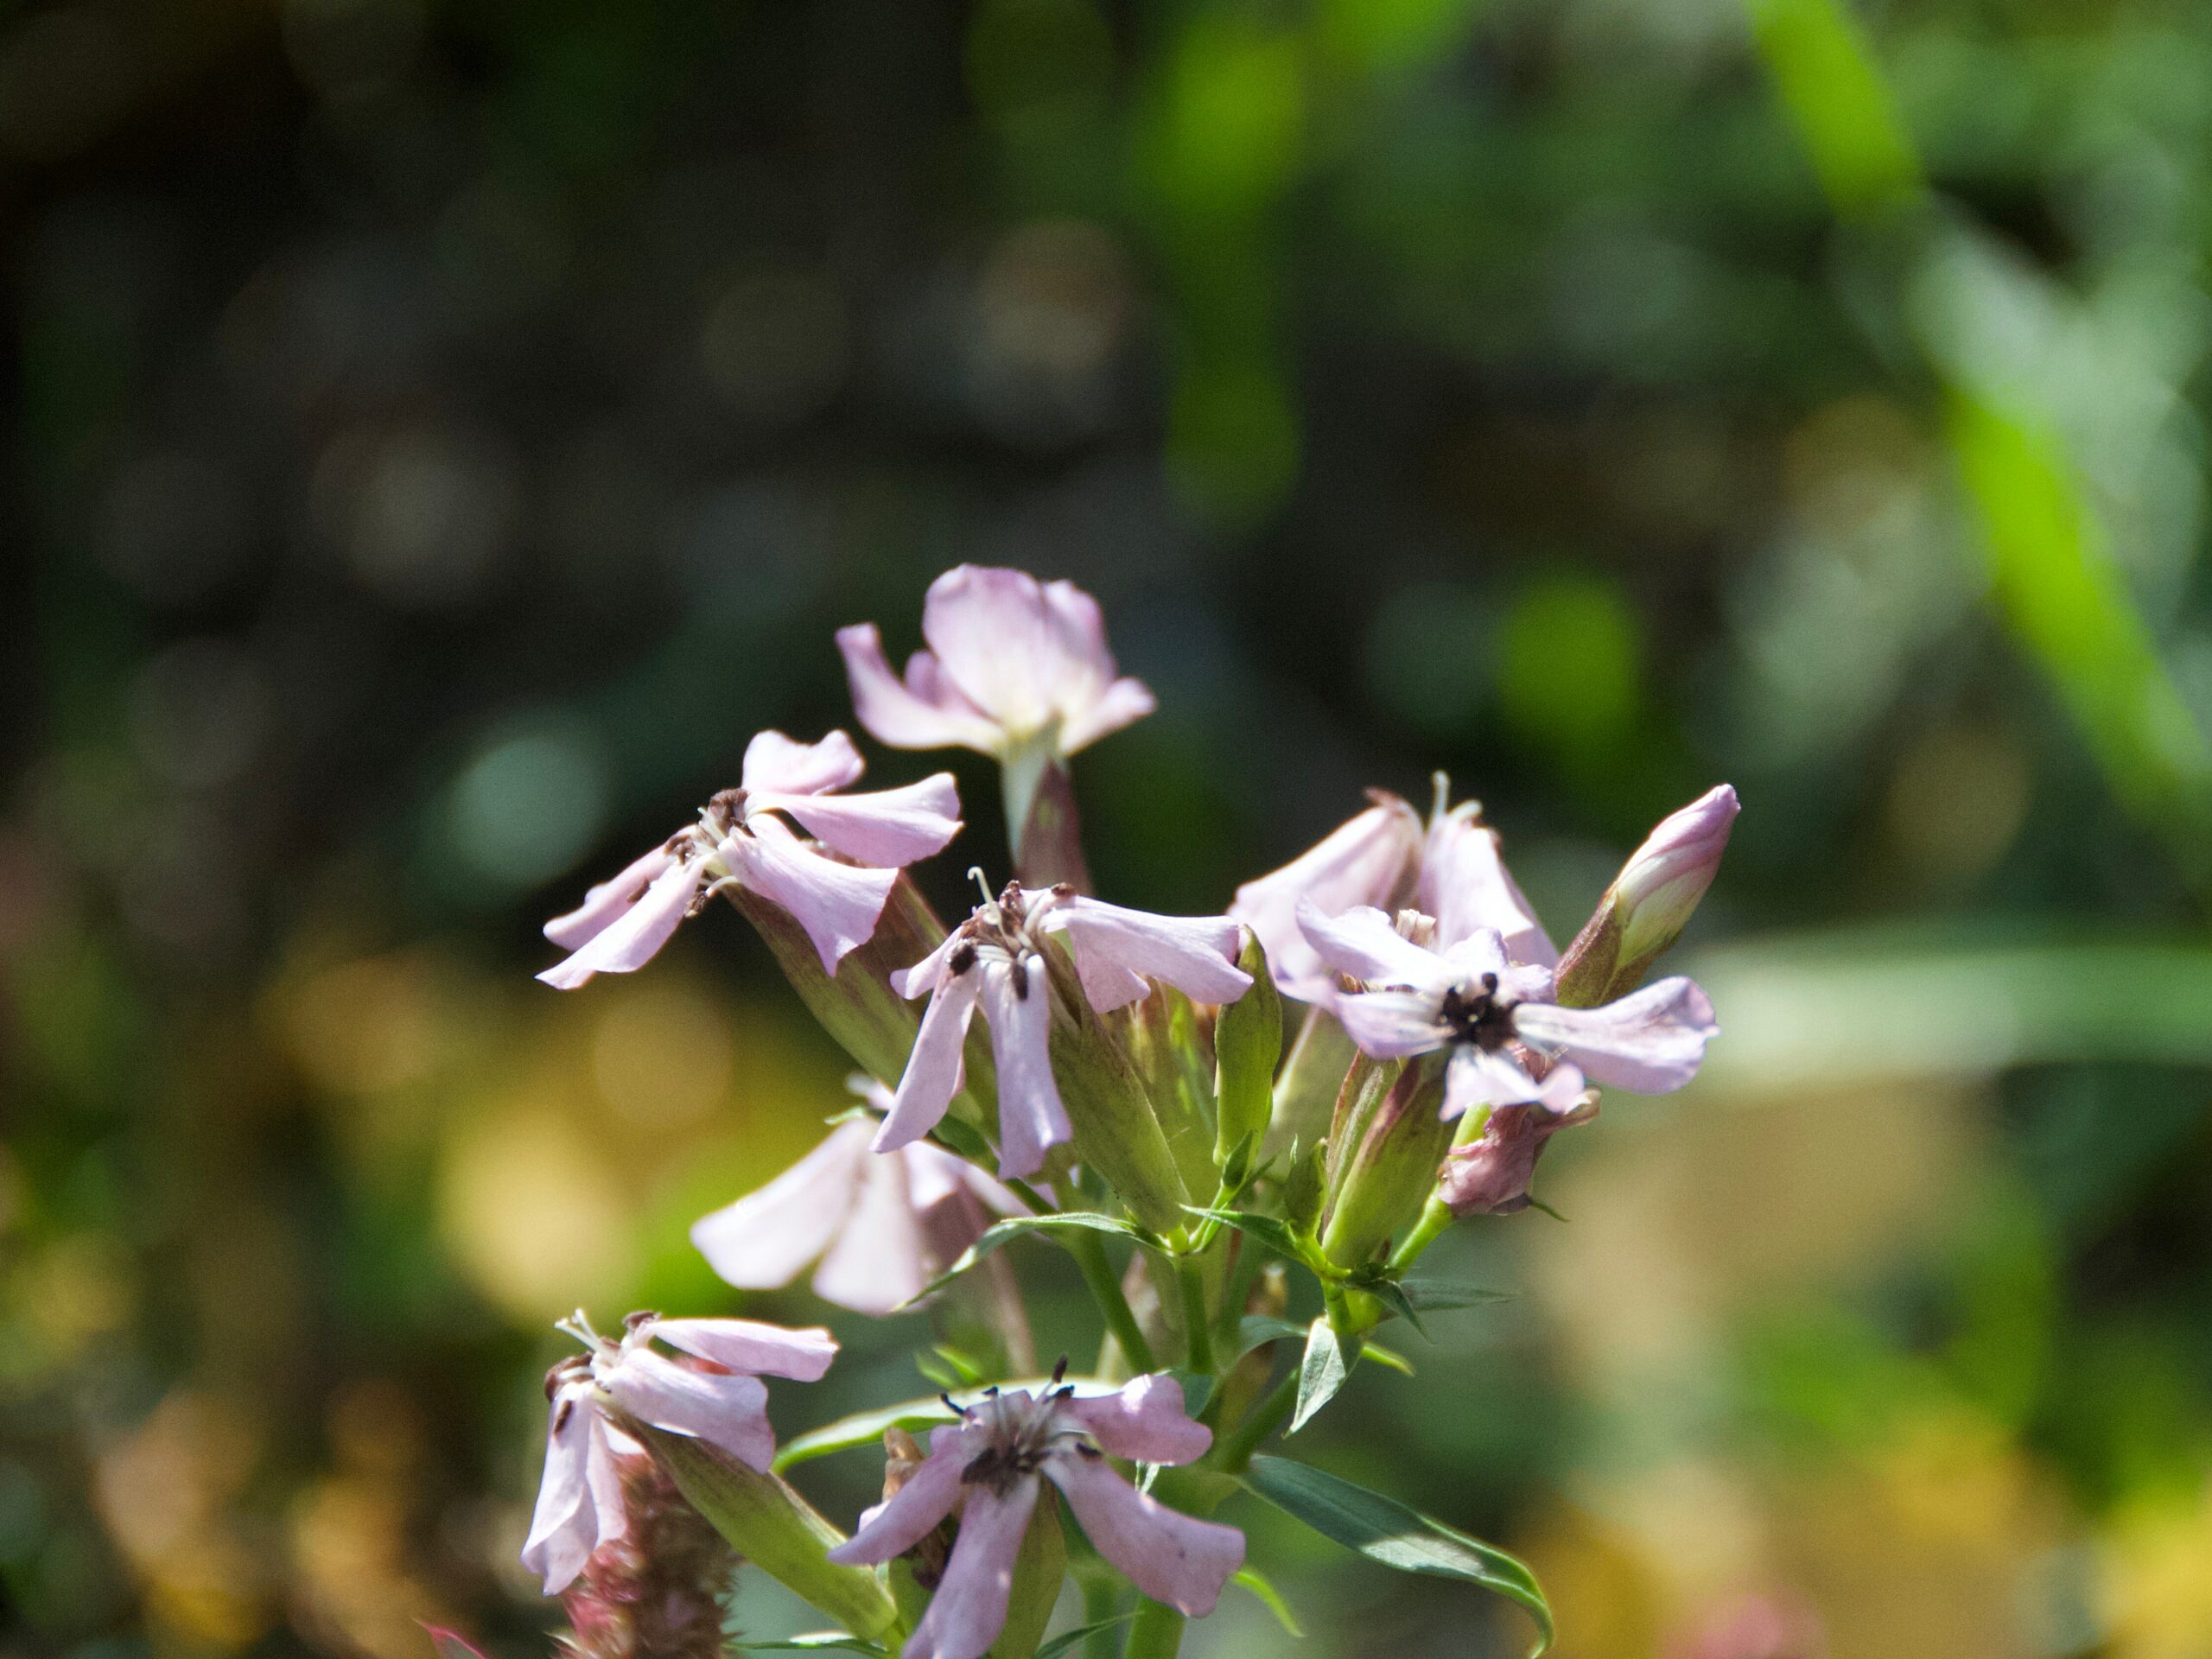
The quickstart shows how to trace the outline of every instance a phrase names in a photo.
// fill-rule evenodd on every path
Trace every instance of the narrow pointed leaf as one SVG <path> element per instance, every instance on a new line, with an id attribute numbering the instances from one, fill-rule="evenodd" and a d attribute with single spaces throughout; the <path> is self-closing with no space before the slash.
<path id="1" fill-rule="evenodd" d="M 1236 1229 L 1287 1259 L 1303 1264 L 1308 1262 L 1308 1249 L 1287 1224 L 1275 1217 L 1241 1211 L 1185 1206 L 1194 1215 Z"/>
<path id="2" fill-rule="evenodd" d="M 1319 1533 L 1378 1563 L 1404 1572 L 1455 1579 L 1491 1590 L 1523 1606 L 1537 1624 L 1540 1637 L 1533 1654 L 1541 1655 L 1552 1643 L 1554 1627 L 1551 1611 L 1530 1569 L 1516 1558 L 1393 1499 L 1315 1468 L 1278 1457 L 1255 1456 L 1242 1479 L 1248 1490 Z"/>
<path id="3" fill-rule="evenodd" d="M 1398 1281 L 1399 1287 L 1414 1309 L 1424 1313 L 1457 1310 L 1515 1300 L 1515 1294 L 1437 1278 L 1409 1277 Z"/>
<path id="4" fill-rule="evenodd" d="M 1072 1629 L 1052 1638 L 1038 1648 L 1034 1659 L 1058 1659 L 1072 1651 L 1090 1636 L 1109 1630 L 1132 1620 L 1136 1615 L 1133 1611 Z"/>
<path id="5" fill-rule="evenodd" d="M 1301 1364 L 1295 1409 L 1287 1432 L 1294 1433 L 1322 1408 L 1342 1386 L 1351 1369 L 1351 1360 L 1326 1315 L 1316 1317 L 1310 1328 Z"/>
<path id="6" fill-rule="evenodd" d="M 1255 1569 L 1246 1567 L 1233 1575 L 1232 1581 L 1249 1592 L 1260 1600 L 1275 1618 L 1287 1633 L 1294 1638 L 1303 1638 L 1305 1633 L 1280 1592 L 1268 1579 Z"/>
<path id="7" fill-rule="evenodd" d="M 1163 1250 L 1163 1242 L 1154 1234 L 1124 1220 L 1096 1212 L 1071 1211 L 1049 1215 L 1011 1217 L 994 1224 L 953 1264 L 917 1294 L 906 1306 L 912 1306 L 933 1294 L 1009 1241 L 1026 1234 L 1052 1236 L 1081 1230 L 1125 1237 L 1148 1249 Z"/>

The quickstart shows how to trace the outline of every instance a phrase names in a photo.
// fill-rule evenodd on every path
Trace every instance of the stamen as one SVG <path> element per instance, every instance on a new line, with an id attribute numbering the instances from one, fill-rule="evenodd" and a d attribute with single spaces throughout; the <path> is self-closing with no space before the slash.
<path id="1" fill-rule="evenodd" d="M 1056 1388 L 1063 1382 L 1069 1366 L 1069 1357 L 1064 1354 L 1057 1361 L 1051 1374 L 1051 1382 Z"/>
<path id="2" fill-rule="evenodd" d="M 982 895 L 982 907 L 988 910 L 994 905 L 995 896 L 980 866 L 970 866 L 968 871 L 969 877 L 977 885 Z"/>
<path id="3" fill-rule="evenodd" d="M 1432 823 L 1441 821 L 1446 813 L 1449 799 L 1450 780 L 1446 772 L 1440 769 L 1432 773 L 1433 801 L 1430 820 Z"/>

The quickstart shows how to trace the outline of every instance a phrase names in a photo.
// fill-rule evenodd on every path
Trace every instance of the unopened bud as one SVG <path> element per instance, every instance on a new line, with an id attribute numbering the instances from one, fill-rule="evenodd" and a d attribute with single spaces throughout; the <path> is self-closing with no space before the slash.
<path id="1" fill-rule="evenodd" d="M 1557 1112 L 1538 1102 L 1493 1108 L 1483 1132 L 1476 1140 L 1447 1154 L 1439 1180 L 1438 1197 L 1457 1216 L 1509 1214 L 1528 1208 L 1534 1169 L 1547 1141 L 1559 1129 L 1594 1118 L 1599 1111 L 1595 1091 L 1586 1093 L 1567 1111 Z"/>
<path id="2" fill-rule="evenodd" d="M 1323 1250 L 1339 1268 L 1356 1268 L 1370 1261 L 1401 1228 L 1416 1220 L 1434 1185 L 1439 1165 L 1453 1132 L 1440 1116 L 1444 1084 L 1443 1055 L 1429 1053 L 1405 1064 L 1380 1066 L 1363 1057 L 1348 1079 L 1332 1138 L 1332 1195 L 1319 1238 Z"/>
<path id="3" fill-rule="evenodd" d="M 1594 1007 L 1634 990 L 1655 960 L 1674 944 L 1715 876 L 1739 807 L 1733 786 L 1722 784 L 1662 822 L 1625 863 L 1591 919 L 1564 954 L 1557 972 L 1557 1001 L 1567 1007 Z"/>
<path id="4" fill-rule="evenodd" d="M 1215 1029 L 1217 1117 L 1215 1160 L 1225 1171 L 1241 1147 L 1248 1169 L 1268 1130 L 1272 1113 L 1275 1071 L 1283 1044 L 1281 1001 L 1257 937 L 1249 927 L 1244 930 L 1237 966 L 1250 976 L 1253 983 L 1240 1000 L 1220 1009 Z"/>

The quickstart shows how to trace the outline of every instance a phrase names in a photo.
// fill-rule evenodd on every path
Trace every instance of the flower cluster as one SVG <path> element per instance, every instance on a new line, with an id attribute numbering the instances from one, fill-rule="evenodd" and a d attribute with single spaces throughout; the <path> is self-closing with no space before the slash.
<path id="1" fill-rule="evenodd" d="M 952 776 L 854 793 L 865 763 L 842 731 L 810 744 L 763 731 L 746 748 L 739 783 L 545 930 L 568 956 L 539 976 L 562 989 L 645 964 L 686 918 L 723 893 L 764 931 L 808 1006 L 865 1069 L 826 1140 L 785 1172 L 696 1222 L 691 1242 L 731 1287 L 772 1291 L 809 1274 L 815 1295 L 861 1314 L 926 1318 L 936 1338 L 925 1371 L 963 1390 L 822 1428 L 778 1452 L 761 1377 L 818 1380 L 837 1351 L 826 1330 L 636 1313 L 616 1339 L 564 1321 L 585 1349 L 553 1367 L 544 1478 L 523 1560 L 547 1586 L 656 1585 L 693 1630 L 710 1598 L 727 1554 L 679 1542 L 687 1503 L 738 1553 L 839 1621 L 842 1644 L 921 1659 L 1033 1651 L 1065 1572 L 1058 1503 L 1132 1592 L 1130 1653 L 1167 1654 L 1245 1564 L 1243 1533 L 1210 1516 L 1269 1435 L 1326 1404 L 1376 1325 L 1408 1304 L 1395 1280 L 1453 1217 L 1519 1211 L 1549 1136 L 1595 1116 L 1601 1089 L 1662 1094 L 1690 1081 L 1717 1029 L 1705 994 L 1682 976 L 1643 982 L 1712 882 L 1738 804 L 1724 785 L 1664 822 L 1627 864 L 1564 954 L 1541 926 L 1476 804 L 1449 805 L 1442 779 L 1428 817 L 1387 792 L 1304 855 L 1240 887 L 1222 914 L 1168 917 L 1089 892 L 1068 759 L 1154 707 L 1150 690 L 1118 671 L 1096 601 L 1068 583 L 963 565 L 931 586 L 918 651 L 895 676 L 873 623 L 839 632 L 860 726 L 893 748 L 968 747 L 1001 766 L 1014 879 L 946 927 L 901 871 L 942 851 L 963 827 Z M 995 1246 L 1024 1231 L 1065 1245 L 1098 1306 L 1103 1340 L 1090 1373 L 1038 1379 L 1018 1281 Z M 782 1478 L 786 1463 L 869 1443 L 887 1427 L 884 1497 L 847 1538 Z M 1325 1147 L 1264 1156 L 1294 1094 L 1281 998 L 1306 1005 L 1294 1052 L 1337 1056 L 1338 1103 Z M 1288 1270 L 1311 1283 L 1329 1363 L 1294 1363 L 1273 1382 Z M 1285 1504 L 1325 1532 L 1337 1506 Z M 1164 1351 L 1205 1400 L 1194 1419 Z M 1265 1314 L 1259 1351 L 1241 1339 L 1251 1313 Z M 906 1433 L 935 1422 L 925 1456 Z M 1108 1240 L 1135 1253 L 1117 1270 Z"/>

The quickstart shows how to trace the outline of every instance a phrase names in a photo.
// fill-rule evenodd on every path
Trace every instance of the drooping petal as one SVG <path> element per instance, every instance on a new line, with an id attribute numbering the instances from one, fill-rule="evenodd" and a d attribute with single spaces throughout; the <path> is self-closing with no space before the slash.
<path id="1" fill-rule="evenodd" d="M 636 1336 L 653 1338 L 735 1372 L 813 1382 L 823 1376 L 837 1353 L 837 1344 L 828 1331 L 821 1327 L 791 1328 L 758 1321 L 733 1319 L 657 1319 L 640 1327 Z"/>
<path id="2" fill-rule="evenodd" d="M 651 885 L 678 856 L 665 842 L 644 854 L 608 880 L 592 886 L 578 909 L 545 923 L 543 931 L 549 941 L 566 950 L 574 951 L 597 935 L 642 897 Z"/>
<path id="3" fill-rule="evenodd" d="M 1335 915 L 1357 906 L 1388 906 L 1397 898 L 1421 845 L 1420 819 L 1408 804 L 1395 796 L 1379 796 L 1376 804 L 1356 816 L 1290 863 L 1239 887 L 1228 914 L 1251 927 L 1267 952 L 1272 976 L 1284 993 L 1308 1001 L 1332 1000 L 1335 988 L 1333 977 L 1299 927 L 1296 912 L 1300 899 L 1310 898 L 1325 915 Z"/>
<path id="4" fill-rule="evenodd" d="M 1012 964 L 992 963 L 984 968 L 982 995 L 996 1066 L 1000 1138 L 1000 1174 L 1006 1179 L 1024 1179 L 1041 1169 L 1047 1149 L 1071 1139 L 1072 1129 L 1051 1068 L 1049 1048 L 1050 998 L 1045 963 L 1033 953 L 1023 958 L 1019 976 Z"/>
<path id="5" fill-rule="evenodd" d="M 1059 747 L 1063 754 L 1071 754 L 1109 734 L 1152 714 L 1158 708 L 1156 696 L 1142 681 L 1125 677 L 1114 681 L 1083 709 L 1067 715 L 1061 725 Z"/>
<path id="6" fill-rule="evenodd" d="M 965 973 L 942 976 L 923 1015 L 889 1113 L 876 1130 L 871 1147 L 877 1154 L 890 1152 L 925 1135 L 943 1118 L 963 1079 L 962 1046 L 982 988 L 982 972 L 972 966 Z"/>
<path id="7" fill-rule="evenodd" d="M 1040 1490 L 1035 1478 L 1020 1478 L 1002 1494 L 986 1484 L 970 1486 L 953 1550 L 927 1610 L 903 1651 L 903 1659 L 980 1659 L 995 1643 L 1005 1624 L 1017 1558 Z"/>
<path id="8" fill-rule="evenodd" d="M 940 852 L 962 827 L 956 783 L 950 772 L 939 772 L 914 784 L 889 790 L 841 795 L 791 794 L 764 790 L 747 798 L 747 813 L 783 810 L 823 843 L 865 864 L 896 868 Z"/>
<path id="9" fill-rule="evenodd" d="M 1205 1454 L 1212 1441 L 1211 1431 L 1188 1416 L 1180 1384 L 1171 1376 L 1158 1372 L 1135 1378 L 1113 1395 L 1070 1397 L 1057 1407 L 1058 1414 L 1081 1426 L 1109 1456 L 1125 1460 L 1170 1465 L 1186 1464 Z"/>
<path id="10" fill-rule="evenodd" d="M 632 1439 L 613 1429 L 595 1410 L 592 1414 L 587 1463 L 587 1485 L 596 1520 L 595 1548 L 625 1536 L 628 1529 L 627 1506 L 623 1497 L 621 1474 L 617 1460 L 618 1449 L 626 1450 L 631 1455 L 643 1455 L 643 1449 Z"/>
<path id="11" fill-rule="evenodd" d="M 1077 896 L 1058 902 L 1045 913 L 1043 930 L 1065 933 L 1088 1000 L 1099 1013 L 1120 1007 L 1146 994 L 1141 975 L 1170 983 L 1196 1001 L 1219 1004 L 1235 1001 L 1250 987 L 1250 976 L 1235 965 L 1242 938 L 1239 925 L 1227 917 L 1185 918 L 1160 916 Z"/>
<path id="12" fill-rule="evenodd" d="M 827 1300 L 865 1314 L 886 1315 L 918 1294 L 925 1282 L 924 1237 L 908 1182 L 906 1159 L 916 1149 L 911 1146 L 888 1156 L 867 1154 L 857 1198 L 838 1237 L 811 1282 L 815 1293 Z"/>
<path id="13" fill-rule="evenodd" d="M 929 1456 L 890 1498 L 867 1512 L 854 1536 L 828 1551 L 828 1560 L 838 1565 L 872 1565 L 888 1560 L 912 1548 L 951 1512 L 963 1494 L 963 1476 L 970 1461 L 984 1449 L 986 1436 L 963 1427 L 953 1426 L 934 1431 Z"/>
<path id="14" fill-rule="evenodd" d="M 1092 1545 L 1145 1594 L 1194 1618 L 1210 1614 L 1225 1582 L 1243 1564 L 1246 1541 L 1239 1529 L 1182 1515 L 1136 1491 L 1104 1462 L 1065 1449 L 1046 1458 L 1043 1471 L 1060 1488 Z"/>
<path id="15" fill-rule="evenodd" d="M 557 1594 L 576 1578 L 597 1542 L 598 1529 L 596 1509 L 588 1502 L 588 1477 L 593 1413 L 585 1390 L 564 1386 L 551 1403 L 543 1473 L 531 1526 L 520 1557 L 525 1567 L 543 1578 L 546 1595 Z"/>
<path id="16" fill-rule="evenodd" d="M 1525 1004 L 1515 1013 L 1516 1031 L 1534 1045 L 1562 1053 L 1599 1083 L 1646 1094 L 1670 1092 L 1694 1077 L 1709 1040 L 1719 1033 L 1710 1001 L 1691 980 L 1675 976 L 1596 1009 L 1570 1009 L 1546 1004 Z"/>
<path id="17" fill-rule="evenodd" d="M 636 901 L 594 934 L 563 962 L 537 975 L 537 979 L 557 988 L 575 988 L 601 972 L 630 972 L 645 965 L 667 941 L 684 918 L 698 892 L 702 877 L 696 863 L 670 861 Z"/>
<path id="18" fill-rule="evenodd" d="M 774 1454 L 774 1434 L 765 1415 L 766 1388 L 753 1376 L 691 1369 L 642 1346 L 626 1345 L 620 1360 L 600 1370 L 600 1382 L 623 1409 L 647 1425 L 696 1437 L 728 1452 L 754 1470 L 766 1471 Z"/>
<path id="19" fill-rule="evenodd" d="M 1530 1076 L 1510 1054 L 1501 1052 L 1487 1052 L 1469 1044 L 1455 1047 L 1446 1067 L 1445 1096 L 1439 1116 L 1446 1121 L 1456 1121 L 1472 1105 L 1506 1106 L 1535 1100 L 1544 1095 L 1546 1086 Z"/>
<path id="20" fill-rule="evenodd" d="M 962 1192 L 970 1193 L 987 1208 L 1001 1215 L 1027 1214 L 1029 1208 L 1011 1190 L 978 1166 L 938 1147 L 919 1141 L 902 1148 L 901 1154 L 907 1161 L 908 1190 L 915 1209 L 925 1211 Z"/>
<path id="21" fill-rule="evenodd" d="M 844 658 L 856 716 L 861 725 L 880 741 L 892 747 L 916 750 L 959 746 L 995 754 L 1001 742 L 998 728 L 988 718 L 970 708 L 963 709 L 950 699 L 922 690 L 931 677 L 910 663 L 907 682 L 899 681 L 885 656 L 879 631 L 874 624 L 860 624 L 838 630 L 835 639 Z"/>
<path id="22" fill-rule="evenodd" d="M 785 1286 L 826 1249 L 852 1208 L 872 1133 L 869 1124 L 857 1119 L 838 1126 L 818 1147 L 760 1189 L 698 1220 L 690 1230 L 691 1241 L 721 1279 L 740 1288 L 763 1289 Z"/>
<path id="23" fill-rule="evenodd" d="M 742 884 L 779 905 L 791 914 L 816 945 L 825 971 L 834 976 L 842 957 L 869 939 L 899 874 L 896 870 L 852 866 L 810 849 L 773 817 L 751 820 L 748 833 L 729 836 L 721 843 L 720 853 Z"/>
<path id="24" fill-rule="evenodd" d="M 1446 949 L 1478 928 L 1494 929 L 1503 937 L 1506 953 L 1514 961 L 1549 968 L 1557 965 L 1558 953 L 1503 861 L 1498 835 L 1481 822 L 1478 805 L 1466 802 L 1433 824 L 1425 841 L 1414 903 L 1437 920 L 1439 949 Z"/>
<path id="25" fill-rule="evenodd" d="M 1547 1141 L 1558 1130 L 1596 1116 L 1594 1103 L 1563 1112 L 1534 1103 L 1496 1108 L 1477 1141 L 1448 1153 L 1440 1176 L 1438 1196 L 1457 1216 L 1514 1213 L 1527 1207 L 1534 1168 Z"/>
<path id="26" fill-rule="evenodd" d="M 963 941 L 963 934 L 957 928 L 950 933 L 924 958 L 905 969 L 895 970 L 889 976 L 892 988 L 899 995 L 909 1000 L 930 994 L 937 988 L 947 962 Z"/>
<path id="27" fill-rule="evenodd" d="M 766 730 L 756 734 L 747 746 L 742 763 L 741 785 L 748 797 L 761 792 L 810 795 L 845 788 L 862 776 L 866 765 L 847 733 L 835 729 L 814 745 L 799 742 L 778 731 Z"/>
<path id="28" fill-rule="evenodd" d="M 1341 995 L 1335 1010 L 1346 1032 L 1362 1052 L 1376 1059 L 1404 1058 L 1438 1049 L 1452 1040 L 1451 1030 L 1440 1023 L 1436 995 L 1397 989 Z"/>
<path id="29" fill-rule="evenodd" d="M 1297 912 L 1300 929 L 1327 968 L 1372 987 L 1402 987 L 1415 990 L 1440 990 L 1455 977 L 1452 967 L 1434 953 L 1401 937 L 1384 912 L 1370 906 L 1357 906 L 1333 917 L 1325 914 L 1310 899 L 1300 902 Z"/>

